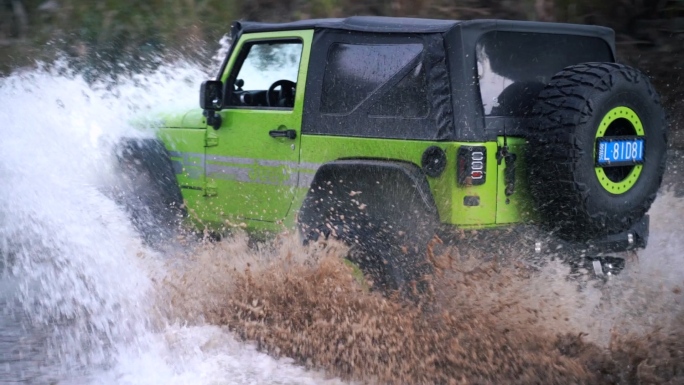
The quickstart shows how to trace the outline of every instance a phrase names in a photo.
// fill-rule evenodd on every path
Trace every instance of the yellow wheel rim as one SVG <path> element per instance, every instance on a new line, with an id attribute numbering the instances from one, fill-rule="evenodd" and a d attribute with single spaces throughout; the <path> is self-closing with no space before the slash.
<path id="1" fill-rule="evenodd" d="M 596 139 L 603 138 L 611 124 L 620 119 L 625 119 L 631 126 L 635 132 L 635 135 L 644 136 L 644 131 L 643 126 L 637 114 L 632 109 L 622 106 L 611 109 L 604 117 L 600 123 L 595 137 Z M 595 166 L 595 172 L 599 182 L 604 189 L 612 194 L 619 195 L 629 191 L 637 182 L 642 171 L 642 165 L 635 165 L 625 178 L 619 181 L 614 181 L 609 178 L 603 167 Z M 596 144 L 594 147 L 594 159 L 596 159 Z"/>

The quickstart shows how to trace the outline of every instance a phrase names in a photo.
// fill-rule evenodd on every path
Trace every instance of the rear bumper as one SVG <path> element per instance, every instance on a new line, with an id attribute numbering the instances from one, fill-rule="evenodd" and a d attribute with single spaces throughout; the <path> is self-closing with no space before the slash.
<path id="1" fill-rule="evenodd" d="M 638 221 L 628 230 L 621 233 L 608 236 L 588 242 L 589 251 L 602 252 L 618 252 L 634 250 L 647 247 L 649 235 L 649 216 L 645 215 L 642 219 Z"/>
<path id="2" fill-rule="evenodd" d="M 598 257 L 645 248 L 647 246 L 649 235 L 649 216 L 647 214 L 639 220 L 629 229 L 623 232 L 617 234 L 607 235 L 586 241 L 566 240 L 554 235 L 550 235 L 546 237 L 540 237 L 541 243 L 538 242 L 535 246 L 535 251 L 552 252 L 562 250 L 573 255 L 578 255 L 588 257 Z"/>
<path id="3" fill-rule="evenodd" d="M 596 257 L 645 248 L 647 244 L 649 235 L 649 216 L 644 216 L 628 230 L 618 234 L 610 235 L 584 242 L 565 240 L 543 230 L 533 224 L 520 224 L 486 229 L 472 230 L 462 229 L 457 231 L 452 225 L 442 225 L 438 231 L 438 234 L 445 244 L 468 248 L 474 247 L 483 251 L 485 255 L 489 254 L 498 255 L 503 249 L 527 251 L 537 254 L 541 253 L 545 254 Z"/>

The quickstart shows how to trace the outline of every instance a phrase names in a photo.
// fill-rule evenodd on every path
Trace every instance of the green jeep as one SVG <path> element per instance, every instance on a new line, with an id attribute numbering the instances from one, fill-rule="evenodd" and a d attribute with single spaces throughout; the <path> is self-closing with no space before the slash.
<path id="1" fill-rule="evenodd" d="M 642 72 L 615 62 L 614 32 L 606 27 L 502 20 L 459 21 L 373 17 L 352 17 L 344 19 L 307 20 L 280 24 L 237 22 L 232 27 L 232 45 L 216 79 L 201 84 L 200 108 L 169 117 L 158 132 L 158 140 L 128 140 L 119 153 L 122 165 L 130 168 L 132 195 L 145 204 L 130 211 L 137 226 L 152 237 L 176 219 L 179 207 L 197 228 L 219 232 L 236 225 L 263 232 L 297 228 L 305 241 L 332 236 L 352 245 L 351 259 L 385 289 L 397 289 L 427 273 L 425 247 L 438 228 L 482 229 L 532 222 L 568 241 L 602 250 L 621 251 L 645 247 L 648 235 L 648 210 L 658 190 L 665 167 L 666 122 L 657 94 Z"/>

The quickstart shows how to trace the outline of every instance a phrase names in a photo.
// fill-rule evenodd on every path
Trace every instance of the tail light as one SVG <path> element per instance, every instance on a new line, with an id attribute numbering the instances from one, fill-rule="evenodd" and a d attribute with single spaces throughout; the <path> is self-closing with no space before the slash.
<path id="1" fill-rule="evenodd" d="M 458 151 L 457 156 L 457 183 L 462 186 L 481 185 L 486 182 L 486 147 L 482 146 L 461 146 Z"/>

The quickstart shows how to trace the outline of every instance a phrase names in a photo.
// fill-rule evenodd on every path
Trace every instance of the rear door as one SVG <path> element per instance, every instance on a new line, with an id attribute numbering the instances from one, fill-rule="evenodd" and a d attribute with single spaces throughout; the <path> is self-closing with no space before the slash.
<path id="1" fill-rule="evenodd" d="M 221 113 L 222 125 L 217 131 L 209 128 L 205 163 L 208 192 L 213 202 L 212 208 L 225 220 L 242 219 L 272 222 L 285 218 L 291 206 L 298 179 L 299 148 L 305 83 L 313 30 L 247 34 L 241 37 L 221 79 L 231 92 Z"/>

